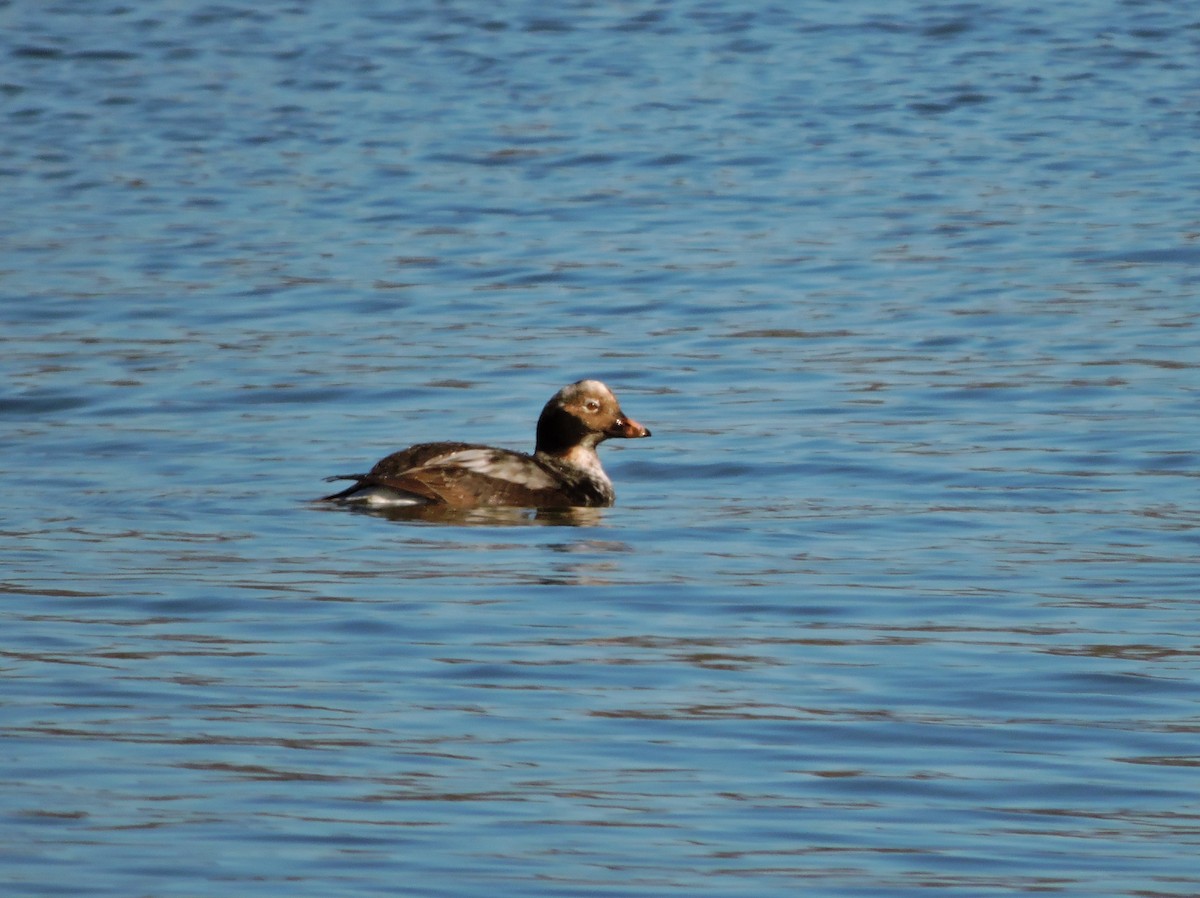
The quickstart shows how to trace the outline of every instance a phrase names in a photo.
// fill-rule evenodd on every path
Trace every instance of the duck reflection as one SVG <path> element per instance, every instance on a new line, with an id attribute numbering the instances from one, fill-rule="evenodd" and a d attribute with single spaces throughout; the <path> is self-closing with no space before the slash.
<path id="1" fill-rule="evenodd" d="M 516 507 L 487 507 L 457 508 L 436 504 L 410 506 L 332 506 L 331 510 L 344 510 L 402 523 L 425 523 L 474 527 L 534 526 L 594 527 L 602 524 L 605 509 L 600 507 L 577 507 L 537 509 Z"/>

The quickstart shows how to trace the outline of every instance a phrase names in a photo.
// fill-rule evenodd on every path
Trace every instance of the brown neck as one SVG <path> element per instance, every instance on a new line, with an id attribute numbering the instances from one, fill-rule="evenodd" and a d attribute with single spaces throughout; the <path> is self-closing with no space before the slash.
<path id="1" fill-rule="evenodd" d="M 574 447 L 579 445 L 588 432 L 582 421 L 578 418 L 559 408 L 548 408 L 543 411 L 537 426 L 535 453 L 541 453 L 557 456 L 564 455 Z"/>

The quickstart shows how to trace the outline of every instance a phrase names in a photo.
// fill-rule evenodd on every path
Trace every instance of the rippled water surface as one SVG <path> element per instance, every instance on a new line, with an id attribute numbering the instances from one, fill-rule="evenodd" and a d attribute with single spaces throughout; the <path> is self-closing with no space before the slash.
<path id="1" fill-rule="evenodd" d="M 1200 457 L 1199 17 L 1189 3 L 1094 0 L 1073 4 L 644 2 L 294 3 L 0 3 L 0 469 L 0 887 L 11 896 L 963 895 L 1193 896 L 1200 892 Z M 619 504 L 590 512 L 387 517 L 316 505 L 326 475 L 356 470 L 408 442 L 453 438 L 529 449 L 537 411 L 559 385 L 586 376 L 606 379 L 654 438 L 604 447 Z"/>

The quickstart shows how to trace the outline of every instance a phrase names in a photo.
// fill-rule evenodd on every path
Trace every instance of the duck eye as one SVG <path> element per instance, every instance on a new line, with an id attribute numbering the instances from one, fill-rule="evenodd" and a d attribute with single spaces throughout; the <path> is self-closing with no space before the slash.
<path id="1" fill-rule="evenodd" d="M 599 411 L 600 407 L 599 401 L 593 399 L 586 401 L 585 406 L 586 410 L 593 413 Z"/>

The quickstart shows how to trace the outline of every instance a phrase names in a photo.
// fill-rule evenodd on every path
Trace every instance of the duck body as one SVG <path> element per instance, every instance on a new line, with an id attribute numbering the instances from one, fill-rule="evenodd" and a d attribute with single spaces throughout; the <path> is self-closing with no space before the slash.
<path id="1" fill-rule="evenodd" d="M 624 415 L 611 391 L 599 381 L 583 380 L 562 388 L 546 405 L 538 421 L 536 447 L 533 454 L 464 442 L 438 442 L 417 444 L 384 457 L 365 474 L 334 477 L 356 481 L 349 487 L 324 499 L 329 501 L 363 503 L 375 506 L 443 505 L 449 507 L 512 506 L 536 508 L 594 507 L 612 505 L 616 496 L 611 482 L 601 464 L 595 448 L 607 438 L 641 438 L 650 436 L 651 431 Z"/>

